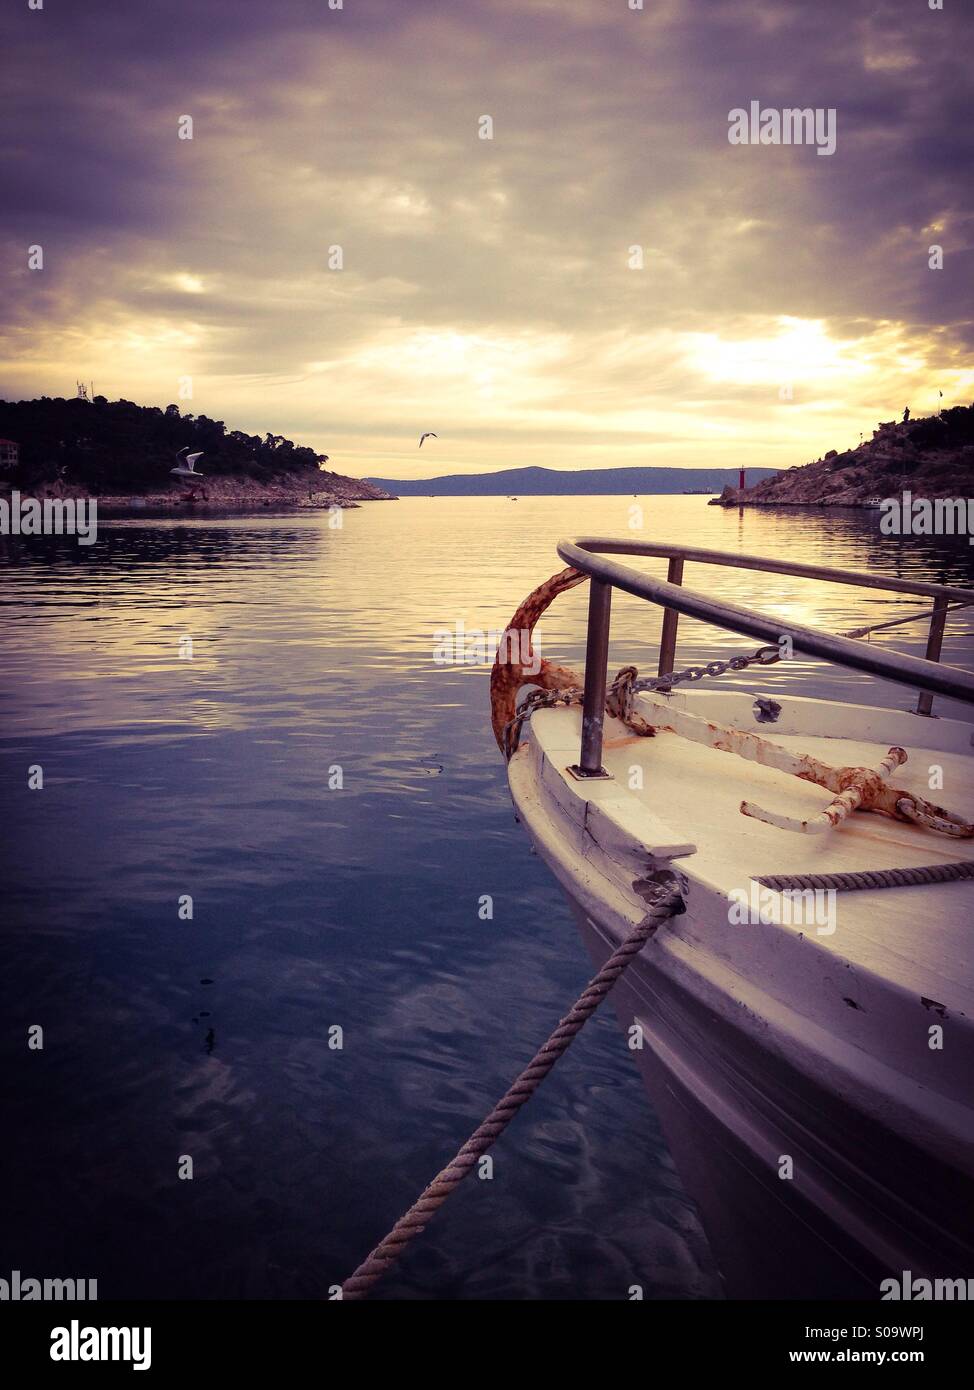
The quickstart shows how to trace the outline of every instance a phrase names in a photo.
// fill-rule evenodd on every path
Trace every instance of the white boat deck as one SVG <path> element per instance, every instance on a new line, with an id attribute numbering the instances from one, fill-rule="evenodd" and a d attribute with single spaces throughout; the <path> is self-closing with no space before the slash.
<path id="1" fill-rule="evenodd" d="M 539 854 L 562 885 L 591 958 L 601 966 L 666 891 L 679 887 L 682 908 L 654 931 L 618 981 L 612 1001 L 685 1180 L 699 1204 L 722 1269 L 737 1297 L 875 1297 L 885 1276 L 905 1269 L 933 1274 L 971 1268 L 970 1207 L 974 1165 L 974 879 L 879 888 L 772 892 L 756 882 L 974 862 L 974 840 L 860 809 L 818 834 L 801 833 L 800 824 L 823 820 L 837 793 L 809 781 L 811 759 L 833 769 L 888 770 L 890 748 L 905 749 L 907 761 L 865 790 L 895 810 L 898 791 L 927 803 L 927 813 L 974 822 L 974 724 L 775 692 L 774 698 L 719 684 L 637 695 L 633 711 L 656 730 L 648 738 L 607 717 L 601 757 L 609 778 L 577 777 L 582 717 L 579 707 L 538 707 L 507 769 L 515 807 Z M 592 538 L 559 544 L 559 556 L 575 569 L 680 613 L 776 642 L 782 627 L 765 616 L 632 570 L 603 554 L 640 554 L 736 565 L 736 555 Z M 861 644 L 792 626 L 796 650 L 899 682 L 972 696 L 971 678 L 889 652 L 864 653 Z M 608 590 L 592 591 L 588 657 L 602 667 L 608 624 Z M 556 575 L 526 600 L 511 627 L 532 626 L 572 575 Z M 744 558 L 748 567 L 856 582 L 856 575 Z M 974 594 L 923 585 L 930 597 L 970 600 Z M 498 679 L 494 730 L 509 719 Z M 754 818 L 753 808 L 794 825 L 786 828 Z M 838 789 L 855 779 L 826 776 Z"/>
<path id="2" fill-rule="evenodd" d="M 818 835 L 799 834 L 740 814 L 744 798 L 772 811 L 808 818 L 833 798 L 828 790 L 781 771 L 661 730 L 652 739 L 635 735 L 617 720 L 607 719 L 603 759 L 611 781 L 577 781 L 566 769 L 579 758 L 580 710 L 540 710 L 532 721 L 543 786 L 574 825 L 575 849 L 629 894 L 640 863 L 672 846 L 693 845 L 696 852 L 672 860 L 691 882 L 726 900 L 733 891 L 750 893 L 752 879 L 768 875 L 818 874 L 910 867 L 974 860 L 974 840 L 949 837 L 874 813 L 854 812 L 842 826 Z M 677 919 L 673 931 L 768 989 L 795 996 L 797 962 L 791 944 L 803 937 L 850 972 L 840 994 L 850 1009 L 866 1010 L 897 996 L 915 1001 L 918 1026 L 944 1016 L 974 1021 L 974 880 L 838 893 L 834 931 L 818 931 L 816 925 L 734 925 L 730 921 Z M 670 697 L 640 695 L 638 708 L 647 720 L 664 719 L 669 703 L 730 727 L 745 728 L 796 753 L 810 754 L 833 766 L 876 766 L 894 744 L 906 748 L 909 760 L 895 771 L 890 782 L 974 820 L 974 726 L 897 712 L 785 696 L 776 723 L 757 723 L 752 695 L 720 692 L 682 692 Z"/>

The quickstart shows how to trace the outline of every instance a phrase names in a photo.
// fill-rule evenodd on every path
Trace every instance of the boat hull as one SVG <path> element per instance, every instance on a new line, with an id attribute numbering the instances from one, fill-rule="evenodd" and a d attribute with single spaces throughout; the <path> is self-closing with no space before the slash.
<path id="1" fill-rule="evenodd" d="M 730 1297 L 762 1299 L 881 1298 L 890 1278 L 965 1279 L 974 1272 L 974 1120 L 970 1080 L 974 1059 L 969 882 L 842 894 L 837 929 L 775 921 L 733 926 L 728 894 L 771 866 L 771 856 L 819 855 L 818 870 L 929 862 L 973 853 L 969 841 L 942 846 L 931 835 L 869 815 L 817 846 L 738 815 L 736 782 L 722 789 L 718 779 L 739 777 L 739 761 L 726 752 L 698 752 L 664 736 L 637 740 L 608 720 L 605 756 L 612 780 L 582 784 L 570 774 L 579 735 L 577 710 L 536 715 L 531 741 L 508 764 L 515 807 L 536 849 L 563 886 L 594 964 L 599 967 L 641 918 L 654 895 L 679 882 L 686 910 L 658 930 L 615 986 L 612 1001 L 688 1192 L 696 1202 Z M 841 723 L 866 741 L 873 718 L 900 735 L 917 769 L 942 759 L 953 793 L 970 805 L 970 727 L 844 706 Z M 820 740 L 836 712 L 814 701 L 782 701 L 778 738 Z M 779 801 L 791 794 L 792 778 L 748 767 L 748 782 Z M 720 718 L 743 726 L 764 711 L 724 697 Z M 711 848 L 689 843 L 709 817 Z M 712 718 L 715 711 L 701 695 L 691 705 Z M 638 796 L 626 790 L 632 780 L 649 789 Z M 801 797 L 822 795 L 797 782 Z"/>
<path id="2" fill-rule="evenodd" d="M 613 1003 L 681 1177 L 697 1205 L 729 1297 L 748 1299 L 878 1299 L 883 1280 L 907 1270 L 930 1278 L 965 1275 L 974 1267 L 974 1252 L 954 1227 L 967 1219 L 971 1194 L 967 1179 L 890 1132 L 878 1132 L 874 1120 L 760 1046 L 641 955 L 613 991 Z M 615 945 L 579 905 L 568 899 L 594 966 L 601 966 Z M 903 1202 L 904 1188 L 915 1193 L 916 1203 Z"/>

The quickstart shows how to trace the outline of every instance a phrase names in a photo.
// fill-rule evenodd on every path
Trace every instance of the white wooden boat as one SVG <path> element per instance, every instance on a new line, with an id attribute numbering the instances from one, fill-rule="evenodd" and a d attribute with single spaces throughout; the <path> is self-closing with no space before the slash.
<path id="1" fill-rule="evenodd" d="M 974 603 L 974 592 L 679 547 L 587 539 L 558 546 L 572 568 L 533 594 L 512 622 L 520 645 L 500 650 L 491 683 L 495 732 L 509 752 L 509 783 L 519 818 L 568 898 L 593 960 L 600 965 L 661 895 L 678 886 L 685 910 L 657 929 L 611 996 L 684 1181 L 697 1204 L 731 1297 L 881 1298 L 884 1280 L 974 1276 L 974 883 L 974 753 L 971 723 L 930 715 L 934 694 L 974 702 L 974 677 L 937 661 L 948 607 Z M 608 702 L 627 722 L 604 712 L 609 611 L 612 586 L 665 606 L 660 671 L 672 672 L 679 612 L 921 690 L 919 713 L 787 695 L 771 699 L 719 688 L 648 690 Z M 909 658 L 722 603 L 680 584 L 685 559 L 891 589 L 934 599 L 927 659 Z M 523 639 L 553 595 L 588 576 L 592 579 L 583 705 L 570 702 L 581 679 L 545 661 L 532 677 Z M 840 874 L 893 873 L 906 883 L 869 889 L 799 888 Z M 611 552 L 669 557 L 667 583 L 604 557 Z M 529 681 L 537 685 L 528 738 L 513 714 L 513 693 Z M 880 771 L 834 778 L 832 789 L 807 779 L 822 772 L 810 758 L 830 768 Z"/>

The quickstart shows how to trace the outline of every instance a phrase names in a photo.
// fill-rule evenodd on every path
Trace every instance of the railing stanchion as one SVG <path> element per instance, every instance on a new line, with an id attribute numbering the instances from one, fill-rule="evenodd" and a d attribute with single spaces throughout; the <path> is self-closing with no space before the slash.
<path id="1" fill-rule="evenodd" d="M 663 675 L 674 670 L 679 614 L 675 609 L 665 608 L 663 614 L 659 659 L 658 675 Z M 682 585 L 684 562 L 683 557 L 673 556 L 668 560 L 667 581 L 676 585 Z M 669 687 L 660 687 L 661 691 Z"/>
<path id="2" fill-rule="evenodd" d="M 597 777 L 606 775 L 602 765 L 602 752 L 604 717 L 607 681 L 608 647 L 612 588 L 611 584 L 593 578 L 590 586 L 580 758 L 575 771 L 580 777 Z"/>
<path id="3" fill-rule="evenodd" d="M 935 599 L 933 612 L 931 616 L 925 656 L 930 661 L 939 662 L 945 629 L 948 604 L 948 599 L 939 597 Z M 919 694 L 916 711 L 919 715 L 930 716 L 932 712 L 933 694 L 927 691 L 923 691 Z"/>

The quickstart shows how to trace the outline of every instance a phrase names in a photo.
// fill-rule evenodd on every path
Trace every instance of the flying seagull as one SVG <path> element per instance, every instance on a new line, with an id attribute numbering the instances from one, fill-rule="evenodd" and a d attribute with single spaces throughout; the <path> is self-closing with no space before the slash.
<path id="1" fill-rule="evenodd" d="M 170 470 L 171 474 L 178 477 L 200 480 L 203 476 L 195 471 L 196 460 L 203 456 L 203 451 L 190 454 L 187 446 L 178 452 L 177 457 L 179 461 L 177 467 Z"/>
<path id="2" fill-rule="evenodd" d="M 438 436 L 433 432 L 425 432 L 421 435 L 418 447 L 422 447 L 423 442 L 426 438 L 431 437 L 437 438 Z"/>

